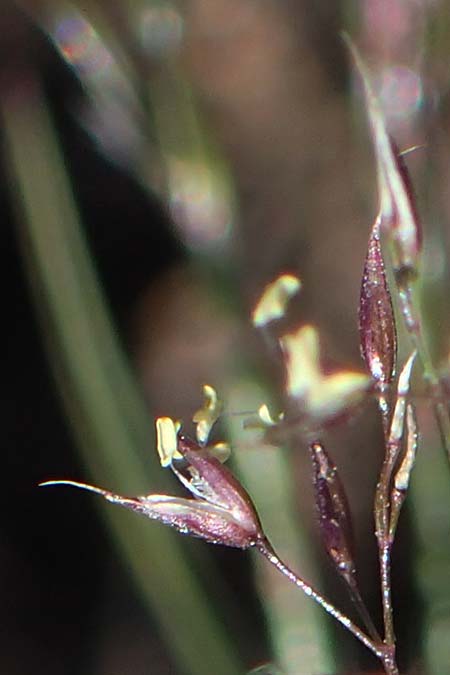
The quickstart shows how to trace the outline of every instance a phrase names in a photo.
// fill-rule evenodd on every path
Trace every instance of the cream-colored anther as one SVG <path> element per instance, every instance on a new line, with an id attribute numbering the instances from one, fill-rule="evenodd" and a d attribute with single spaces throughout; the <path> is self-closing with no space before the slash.
<path id="1" fill-rule="evenodd" d="M 414 350 L 409 357 L 404 366 L 399 376 L 398 385 L 398 392 L 397 399 L 392 417 L 389 439 L 392 442 L 399 442 L 403 435 L 405 410 L 406 408 L 406 397 L 409 392 L 411 375 L 412 369 L 416 355 L 416 351 Z"/>
<path id="2" fill-rule="evenodd" d="M 229 444 L 225 442 L 220 442 L 212 446 L 208 446 L 208 449 L 211 454 L 223 464 L 228 460 L 231 454 L 231 448 Z"/>
<path id="3" fill-rule="evenodd" d="M 295 276 L 288 274 L 284 274 L 271 283 L 267 285 L 252 314 L 252 321 L 254 326 L 261 327 L 274 320 L 284 316 L 287 304 L 290 298 L 300 290 L 301 286 L 301 281 Z"/>
<path id="4" fill-rule="evenodd" d="M 214 388 L 208 384 L 203 386 L 204 403 L 203 407 L 196 412 L 193 417 L 193 422 L 197 425 L 196 432 L 197 441 L 201 445 L 206 444 L 212 427 L 217 420 L 222 410 L 222 405 Z"/>
<path id="5" fill-rule="evenodd" d="M 310 325 L 301 326 L 295 333 L 284 335 L 280 340 L 281 347 L 287 358 L 287 390 L 289 394 L 294 397 L 303 398 L 321 382 L 321 376 L 319 362 L 319 337 L 316 328 Z"/>
<path id="6" fill-rule="evenodd" d="M 418 444 L 418 437 L 417 422 L 414 409 L 411 404 L 408 404 L 407 409 L 407 447 L 405 455 L 394 479 L 394 484 L 396 489 L 404 492 L 408 489 L 411 473 L 415 463 Z"/>
<path id="7" fill-rule="evenodd" d="M 173 459 L 182 459 L 182 456 L 177 449 L 177 435 L 181 425 L 177 422 L 175 423 L 170 417 L 161 417 L 156 420 L 157 449 L 162 468 L 170 465 Z"/>

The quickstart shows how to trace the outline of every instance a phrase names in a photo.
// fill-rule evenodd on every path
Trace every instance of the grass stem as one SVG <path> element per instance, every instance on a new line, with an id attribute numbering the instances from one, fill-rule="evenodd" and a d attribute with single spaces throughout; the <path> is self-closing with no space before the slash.
<path id="1" fill-rule="evenodd" d="M 326 599 L 308 583 L 293 571 L 278 557 L 270 543 L 266 540 L 260 541 L 257 547 L 260 553 L 281 573 L 324 609 L 328 614 L 332 616 L 351 633 L 377 657 L 380 659 L 387 675 L 400 675 L 395 660 L 395 652 L 391 645 L 372 639 L 347 616 Z"/>

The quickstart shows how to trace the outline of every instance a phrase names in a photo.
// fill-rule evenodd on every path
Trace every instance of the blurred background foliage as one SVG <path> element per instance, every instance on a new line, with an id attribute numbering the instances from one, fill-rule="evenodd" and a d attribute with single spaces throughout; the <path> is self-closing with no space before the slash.
<path id="1" fill-rule="evenodd" d="M 263 286 L 283 271 L 298 273 L 305 285 L 282 327 L 312 321 L 321 331 L 325 363 L 359 367 L 356 311 L 362 263 L 376 204 L 374 168 L 360 93 L 338 32 L 348 30 L 368 61 L 391 130 L 401 147 L 426 144 L 407 158 L 417 188 L 427 246 L 422 281 L 425 315 L 436 361 L 446 367 L 449 352 L 448 263 L 450 105 L 449 5 L 443 0 L 371 0 L 355 2 L 248 0 L 93 0 L 87 1 L 3 0 L 0 16 L 1 212 L 3 225 L 5 398 L 4 470 L 0 568 L 0 665 L 5 675 L 149 674 L 238 675 L 271 662 L 288 675 L 374 672 L 375 662 L 349 637 L 250 555 L 184 539 L 156 524 L 99 504 L 90 494 L 36 490 L 38 481 L 67 477 L 95 482 L 123 494 L 175 490 L 154 458 L 153 419 L 160 414 L 190 420 L 206 381 L 223 393 L 229 411 L 253 409 L 264 400 L 282 398 L 282 375 L 276 351 L 251 329 L 248 317 Z M 394 595 L 402 672 L 440 674 L 450 670 L 450 474 L 437 440 L 426 399 L 419 405 L 423 445 L 394 557 Z M 268 447 L 243 429 L 239 418 L 229 417 L 218 430 L 235 441 L 235 467 L 253 495 L 270 538 L 289 563 L 352 612 L 316 540 L 306 448 Z M 346 483 L 354 515 L 362 590 L 376 617 L 381 618 L 371 500 L 382 453 L 381 430 L 372 404 L 349 425 L 336 428 L 326 439 Z"/>

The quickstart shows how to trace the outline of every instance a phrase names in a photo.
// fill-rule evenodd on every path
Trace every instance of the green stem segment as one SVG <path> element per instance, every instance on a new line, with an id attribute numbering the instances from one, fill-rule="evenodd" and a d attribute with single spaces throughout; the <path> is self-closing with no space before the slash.
<path id="1" fill-rule="evenodd" d="M 420 313 L 415 300 L 412 285 L 407 281 L 397 280 L 398 291 L 400 305 L 405 324 L 413 344 L 419 356 L 423 370 L 423 376 L 428 388 L 429 393 L 433 402 L 434 412 L 443 445 L 450 463 L 450 420 L 449 411 L 445 403 L 446 396 L 439 378 L 435 370 L 423 335 L 423 331 Z"/>

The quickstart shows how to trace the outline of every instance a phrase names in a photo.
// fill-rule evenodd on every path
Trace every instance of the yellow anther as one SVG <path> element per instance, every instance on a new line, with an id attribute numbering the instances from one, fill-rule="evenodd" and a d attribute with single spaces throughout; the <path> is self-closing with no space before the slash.
<path id="1" fill-rule="evenodd" d="M 212 455 L 222 463 L 224 463 L 229 459 L 231 452 L 231 448 L 229 444 L 225 442 L 220 442 L 212 446 L 208 446 L 208 449 Z"/>
<path id="2" fill-rule="evenodd" d="M 273 320 L 278 319 L 284 316 L 287 304 L 290 298 L 300 290 L 301 286 L 301 282 L 296 276 L 285 274 L 279 277 L 265 288 L 262 295 L 255 308 L 252 315 L 253 324 L 257 327 L 262 327 Z"/>
<path id="3" fill-rule="evenodd" d="M 196 434 L 198 443 L 204 445 L 207 441 L 212 427 L 217 420 L 222 410 L 222 405 L 214 388 L 209 385 L 203 385 L 204 403 L 203 407 L 196 412 L 193 417 L 193 421 L 197 426 Z"/>
<path id="4" fill-rule="evenodd" d="M 244 428 L 249 429 L 265 429 L 276 426 L 278 424 L 284 419 L 284 413 L 280 413 L 275 417 L 273 417 L 268 408 L 267 404 L 262 404 L 254 415 L 244 420 Z"/>
<path id="5" fill-rule="evenodd" d="M 280 341 L 281 346 L 287 358 L 287 391 L 291 396 L 301 398 L 317 386 L 317 383 L 321 381 L 321 377 L 319 361 L 319 338 L 317 330 L 312 325 L 304 325 L 297 332 L 283 336 Z"/>
<path id="6" fill-rule="evenodd" d="M 275 426 L 277 423 L 273 418 L 266 404 L 262 404 L 258 410 L 258 416 L 264 426 Z"/>
<path id="7" fill-rule="evenodd" d="M 182 459 L 182 456 L 177 449 L 177 435 L 181 426 L 179 422 L 174 422 L 170 417 L 161 417 L 156 420 L 157 449 L 162 468 L 170 465 L 173 459 Z"/>

